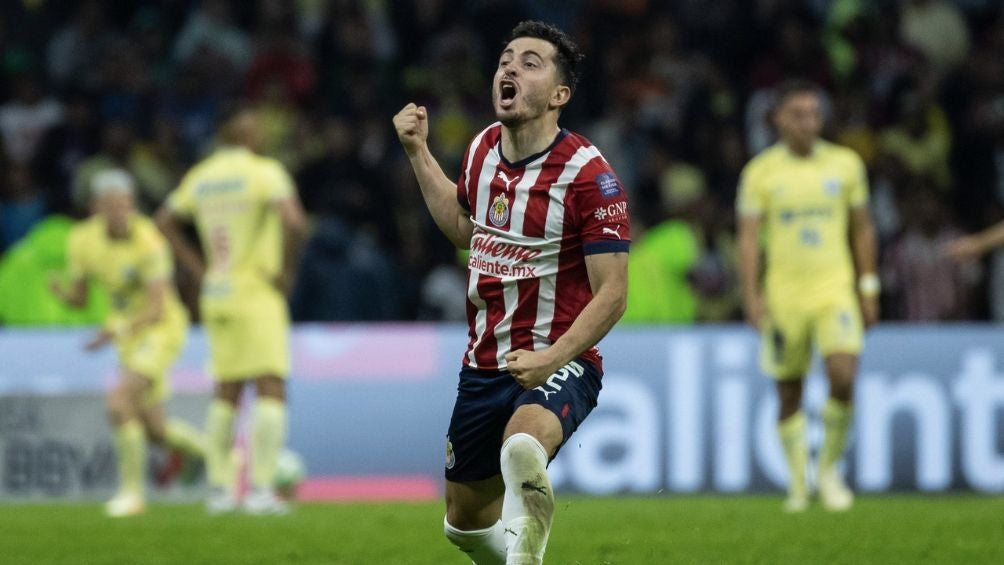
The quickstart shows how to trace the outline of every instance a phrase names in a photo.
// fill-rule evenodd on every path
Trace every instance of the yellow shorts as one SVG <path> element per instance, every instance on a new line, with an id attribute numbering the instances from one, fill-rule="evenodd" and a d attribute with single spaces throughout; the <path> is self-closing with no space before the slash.
<path id="1" fill-rule="evenodd" d="M 276 292 L 261 292 L 240 302 L 240 306 L 221 306 L 205 300 L 201 306 L 203 323 L 210 343 L 210 372 L 217 381 L 236 381 L 268 376 L 286 377 L 290 369 L 289 336 L 290 325 L 288 308 L 284 297 Z"/>
<path id="2" fill-rule="evenodd" d="M 187 320 L 172 320 L 150 327 L 132 336 L 127 337 L 117 342 L 118 353 L 121 365 L 128 371 L 149 379 L 153 385 L 146 394 L 146 403 L 153 404 L 164 402 L 170 395 L 168 371 L 182 351 L 186 338 L 188 325 Z"/>
<path id="3" fill-rule="evenodd" d="M 761 369 L 768 375 L 780 380 L 804 377 L 809 368 L 814 344 L 822 357 L 837 353 L 859 354 L 863 343 L 863 326 L 857 297 L 849 293 L 824 302 L 810 305 L 773 303 L 768 307 L 769 315 L 761 330 Z"/>

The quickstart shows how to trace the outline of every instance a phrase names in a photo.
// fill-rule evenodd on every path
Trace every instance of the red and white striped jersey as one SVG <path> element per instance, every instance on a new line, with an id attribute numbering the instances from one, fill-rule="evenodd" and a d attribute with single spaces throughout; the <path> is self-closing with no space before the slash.
<path id="1" fill-rule="evenodd" d="M 615 174 L 597 148 L 582 136 L 563 130 L 545 151 L 512 164 L 500 154 L 501 123 L 495 123 L 476 136 L 465 154 L 458 183 L 458 201 L 470 214 L 474 227 L 470 248 L 467 305 L 470 341 L 463 363 L 478 369 L 504 369 L 506 353 L 517 349 L 538 350 L 548 347 L 567 330 L 592 297 L 584 257 L 589 254 L 628 251 L 630 239 L 627 197 Z M 594 346 L 582 355 L 601 369 L 599 352 Z"/>

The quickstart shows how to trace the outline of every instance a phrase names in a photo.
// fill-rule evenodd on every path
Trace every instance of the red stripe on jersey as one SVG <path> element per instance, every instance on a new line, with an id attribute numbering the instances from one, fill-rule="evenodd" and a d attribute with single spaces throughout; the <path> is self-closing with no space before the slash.
<path id="1" fill-rule="evenodd" d="M 526 218 L 523 224 L 523 235 L 530 237 L 543 237 L 545 233 L 545 222 L 550 201 L 550 188 L 558 179 L 564 169 L 565 165 L 577 148 L 574 144 L 560 144 L 551 151 L 543 165 L 541 172 L 536 183 L 531 189 L 526 211 Z"/>
<path id="2" fill-rule="evenodd" d="M 519 294 L 519 302 L 512 319 L 510 333 L 511 350 L 517 350 L 521 349 L 531 351 L 535 350 L 533 331 L 536 325 L 538 312 L 539 280 L 531 278 L 517 281 L 517 286 Z"/>
<path id="3" fill-rule="evenodd" d="M 495 329 L 505 317 L 506 311 L 503 293 L 504 289 L 500 279 L 492 276 L 471 272 L 468 276 L 477 277 L 477 294 L 484 303 L 485 331 L 481 332 L 478 341 L 475 345 L 475 359 L 478 366 L 485 368 L 497 368 L 498 342 Z"/>

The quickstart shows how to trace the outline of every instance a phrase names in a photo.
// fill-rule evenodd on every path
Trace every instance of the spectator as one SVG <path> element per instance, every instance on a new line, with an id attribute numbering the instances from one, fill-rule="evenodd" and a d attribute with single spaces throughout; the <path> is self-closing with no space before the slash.
<path id="1" fill-rule="evenodd" d="M 970 48 L 970 34 L 965 19 L 956 5 L 946 0 L 902 0 L 900 12 L 900 36 L 904 44 L 917 50 L 925 56 L 930 65 L 931 72 L 937 77 L 943 77 L 966 59 Z"/>
<path id="2" fill-rule="evenodd" d="M 34 162 L 34 171 L 38 180 L 48 192 L 47 200 L 50 211 L 68 214 L 72 213 L 71 189 L 73 176 L 77 168 L 84 159 L 98 151 L 100 134 L 96 109 L 93 97 L 79 90 L 73 90 L 65 96 L 65 120 L 59 125 L 47 131 L 39 145 Z"/>
<path id="3" fill-rule="evenodd" d="M 4 153 L 7 159 L 17 163 L 30 163 L 34 157 L 38 146 L 47 131 L 61 123 L 63 116 L 63 105 L 56 99 L 45 95 L 39 78 L 28 73 L 23 73 L 13 78 L 13 98 L 0 107 L 0 137 L 2 137 Z"/>
<path id="4" fill-rule="evenodd" d="M 199 8 L 191 13 L 175 40 L 173 52 L 175 60 L 183 66 L 202 51 L 219 63 L 218 72 L 222 75 L 240 76 L 245 72 L 253 57 L 252 45 L 246 33 L 233 22 L 230 5 L 226 0 L 203 0 Z"/>
<path id="5" fill-rule="evenodd" d="M 906 229 L 890 248 L 883 269 L 883 281 L 891 309 L 887 316 L 910 321 L 942 321 L 970 319 L 972 315 L 969 296 L 980 276 L 980 267 L 974 263 L 960 263 L 947 256 L 943 251 L 945 244 L 962 236 L 963 232 L 953 225 L 945 211 L 944 200 L 930 185 L 920 182 L 909 200 L 905 202 L 907 208 L 901 215 L 908 219 Z"/>
<path id="6" fill-rule="evenodd" d="M 79 3 L 73 19 L 64 27 L 55 33 L 49 43 L 47 55 L 49 76 L 57 87 L 76 87 L 91 91 L 99 87 L 101 80 L 100 72 L 101 68 L 100 62 L 105 61 L 114 51 L 116 33 L 108 27 L 104 10 L 104 2 L 97 0 L 86 0 Z"/>
<path id="7" fill-rule="evenodd" d="M 39 222 L 46 216 L 44 192 L 34 180 L 31 167 L 27 163 L 11 162 L 7 167 L 4 181 L 0 186 L 0 252 L 4 251 L 23 237 Z"/>

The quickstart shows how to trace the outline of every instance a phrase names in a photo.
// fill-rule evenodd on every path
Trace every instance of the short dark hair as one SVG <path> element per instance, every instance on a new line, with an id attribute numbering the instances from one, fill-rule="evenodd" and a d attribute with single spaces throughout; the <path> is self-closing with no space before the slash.
<path id="1" fill-rule="evenodd" d="M 815 83 L 809 80 L 800 78 L 787 79 L 775 88 L 774 106 L 775 110 L 781 106 L 789 98 L 794 95 L 807 93 L 819 96 L 822 94 L 821 88 Z"/>
<path id="2" fill-rule="evenodd" d="M 569 35 L 559 28 L 545 22 L 534 20 L 527 20 L 516 25 L 510 33 L 504 44 L 508 44 L 517 38 L 526 37 L 541 39 L 550 43 L 555 47 L 556 51 L 554 58 L 559 72 L 561 81 L 574 93 L 576 87 L 580 77 L 579 64 L 584 59 L 584 55 Z"/>

